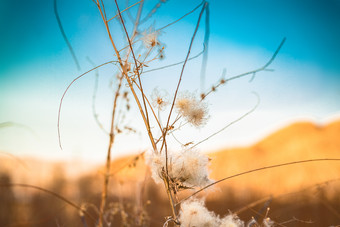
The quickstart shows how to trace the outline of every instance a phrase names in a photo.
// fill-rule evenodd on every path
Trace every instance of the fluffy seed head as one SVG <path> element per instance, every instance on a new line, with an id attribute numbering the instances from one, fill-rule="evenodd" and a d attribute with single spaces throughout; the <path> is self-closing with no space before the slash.
<path id="1" fill-rule="evenodd" d="M 208 178 L 209 172 L 207 167 L 209 163 L 209 158 L 195 150 L 191 149 L 185 151 L 169 153 L 168 156 L 168 174 L 171 179 L 175 182 L 186 187 L 203 187 L 213 182 L 213 181 Z M 148 158 L 152 173 L 152 176 L 156 183 L 162 183 L 162 170 L 165 170 L 166 166 L 166 160 L 164 152 L 162 154 L 154 153 Z"/>
<path id="2" fill-rule="evenodd" d="M 158 36 L 161 34 L 160 31 L 156 31 L 153 26 L 150 26 L 148 29 L 143 32 L 142 31 L 142 36 L 141 40 L 142 40 L 145 46 L 145 47 L 149 48 L 154 47 L 161 44 L 160 43 L 158 40 Z"/>
<path id="3" fill-rule="evenodd" d="M 164 90 L 158 90 L 157 88 L 155 89 L 154 89 L 151 95 L 152 103 L 152 105 L 156 108 L 160 110 L 163 110 L 169 103 L 168 99 L 168 95 L 166 91 Z"/>
<path id="4" fill-rule="evenodd" d="M 207 106 L 204 102 L 197 99 L 194 95 L 190 94 L 183 94 L 177 99 L 176 104 L 176 108 L 179 113 L 191 124 L 197 127 L 201 126 L 205 124 L 208 118 L 207 113 L 208 115 Z"/>
<path id="5" fill-rule="evenodd" d="M 179 216 L 179 220 L 181 224 L 180 226 L 183 227 L 192 227 L 194 226 L 198 227 L 202 226 L 207 227 L 218 227 L 219 225 L 219 221 L 217 216 L 212 212 L 208 211 L 206 207 L 205 208 L 204 203 L 203 201 L 193 200 L 188 200 L 190 201 L 185 201 L 181 206 L 181 210 Z"/>
<path id="6" fill-rule="evenodd" d="M 204 204 L 203 200 L 197 200 L 193 199 L 184 202 L 181 206 L 181 210 L 179 216 L 179 220 L 181 224 L 181 227 L 238 227 L 244 227 L 244 222 L 239 219 L 236 215 L 230 214 L 221 219 L 220 217 L 207 209 Z"/>
<path id="7" fill-rule="evenodd" d="M 263 220 L 263 226 L 266 227 L 270 227 L 274 225 L 274 221 L 273 221 L 268 217 L 264 219 Z"/>
<path id="8" fill-rule="evenodd" d="M 162 168 L 165 168 L 165 156 L 159 153 L 154 153 L 154 152 L 151 154 L 146 156 L 147 164 L 150 166 L 153 180 L 158 184 L 163 182 L 162 179 Z"/>
<path id="9" fill-rule="evenodd" d="M 244 222 L 239 219 L 236 215 L 230 214 L 221 219 L 221 223 L 219 227 L 244 227 Z"/>

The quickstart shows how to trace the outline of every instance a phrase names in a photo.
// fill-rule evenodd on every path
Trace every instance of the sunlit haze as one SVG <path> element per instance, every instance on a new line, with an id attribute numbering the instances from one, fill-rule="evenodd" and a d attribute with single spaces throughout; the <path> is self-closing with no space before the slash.
<path id="1" fill-rule="evenodd" d="M 206 78 L 202 89 L 207 90 L 220 79 L 225 68 L 227 78 L 262 67 L 271 57 L 284 37 L 286 41 L 270 68 L 275 71 L 258 72 L 253 79 L 251 75 L 227 83 L 206 98 L 210 116 L 206 125 L 198 129 L 189 127 L 175 135 L 184 143 L 200 141 L 234 121 L 250 110 L 260 101 L 255 111 L 219 134 L 196 147 L 203 152 L 212 151 L 220 148 L 251 145 L 286 124 L 301 120 L 305 120 L 323 124 L 340 117 L 340 0 L 320 1 L 314 0 L 290 1 L 210 1 L 210 35 Z M 58 0 L 58 12 L 66 34 L 79 61 L 81 69 L 77 69 L 71 54 L 61 34 L 53 9 L 53 1 L 36 0 L 32 1 L 5 0 L 0 2 L 0 123 L 13 122 L 13 127 L 0 127 L 0 151 L 19 156 L 35 156 L 48 159 L 80 159 L 104 162 L 109 141 L 107 135 L 98 126 L 93 116 L 93 93 L 95 85 L 95 71 L 87 74 L 72 85 L 65 97 L 61 110 L 60 132 L 63 151 L 59 147 L 57 129 L 58 108 L 63 93 L 73 79 L 92 68 L 97 65 L 114 60 L 114 52 L 110 44 L 98 10 L 92 1 L 72 1 Z M 164 29 L 158 38 L 165 49 L 165 60 L 153 62 L 148 63 L 150 69 L 179 62 L 184 60 L 198 19 L 199 9 L 182 20 Z M 138 133 L 130 133 L 117 136 L 113 150 L 114 157 L 143 151 L 151 147 L 136 107 L 132 101 L 132 110 L 125 120 L 128 125 L 136 129 Z M 113 96 L 110 85 L 115 67 L 107 65 L 99 68 L 98 92 L 95 98 L 95 108 L 105 130 L 109 130 Z M 153 26 L 157 29 L 176 20 L 197 6 L 198 1 L 183 1 L 171 0 L 161 6 L 145 27 Z M 146 95 L 151 95 L 154 88 L 166 90 L 171 96 L 174 92 L 183 64 L 166 69 L 143 74 Z M 202 56 L 187 62 L 180 90 L 201 93 L 200 75 Z M 202 51 L 203 46 L 205 22 L 203 18 L 191 52 L 191 57 Z M 157 2 L 145 1 L 145 13 L 154 6 Z M 120 26 L 112 26 L 112 33 L 122 34 Z M 125 1 L 120 1 L 121 7 L 126 8 Z M 123 18 L 129 22 L 128 15 L 123 13 Z M 174 139 L 173 150 L 178 147 Z M 113 37 L 120 43 L 121 37 Z"/>

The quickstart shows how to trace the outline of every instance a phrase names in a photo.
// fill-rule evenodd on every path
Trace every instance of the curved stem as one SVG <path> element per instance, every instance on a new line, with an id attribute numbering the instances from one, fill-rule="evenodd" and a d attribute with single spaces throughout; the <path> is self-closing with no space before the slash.
<path id="1" fill-rule="evenodd" d="M 179 202 L 179 203 L 176 204 L 176 206 L 185 201 L 204 190 L 214 185 L 226 180 L 251 173 L 264 170 L 280 167 L 291 165 L 294 165 L 304 163 L 312 162 L 329 161 L 340 161 L 340 158 L 322 158 L 318 159 L 313 159 L 305 160 L 290 162 L 279 164 L 268 166 L 263 167 L 250 170 L 224 178 L 221 179 L 202 188 L 192 194 Z"/>

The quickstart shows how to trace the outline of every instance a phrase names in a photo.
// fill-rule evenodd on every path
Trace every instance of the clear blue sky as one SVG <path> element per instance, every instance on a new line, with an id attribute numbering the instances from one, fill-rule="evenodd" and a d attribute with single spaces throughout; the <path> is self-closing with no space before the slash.
<path id="1" fill-rule="evenodd" d="M 206 88 L 218 79 L 224 67 L 228 77 L 263 65 L 270 57 L 284 36 L 287 40 L 273 65 L 274 72 L 258 74 L 253 83 L 248 83 L 249 78 L 231 83 L 211 100 L 211 115 L 218 116 L 210 121 L 206 129 L 199 130 L 197 136 L 211 133 L 220 123 L 222 118 L 227 123 L 251 108 L 255 102 L 250 91 L 256 91 L 261 96 L 261 104 L 257 112 L 211 142 L 221 146 L 234 145 L 254 142 L 266 133 L 287 122 L 303 118 L 323 122 L 334 116 L 339 116 L 340 106 L 340 0 L 319 1 L 315 0 L 270 0 L 220 1 L 210 1 L 210 45 Z M 58 1 L 58 11 L 66 33 L 80 62 L 81 71 L 77 70 L 70 53 L 61 35 L 53 10 L 53 0 L 35 0 L 29 1 L 5 0 L 0 2 L 0 122 L 13 121 L 30 127 L 38 136 L 33 136 L 22 128 L 0 129 L 0 150 L 7 151 L 17 154 L 63 154 L 88 155 L 99 149 L 98 159 L 104 157 L 107 139 L 96 127 L 92 117 L 91 106 L 92 91 L 94 84 L 94 74 L 89 75 L 78 82 L 68 95 L 63 108 L 62 123 L 66 151 L 58 151 L 56 122 L 59 101 L 64 90 L 73 78 L 91 68 L 91 64 L 86 60 L 87 55 L 97 64 L 112 60 L 112 51 L 97 9 L 91 0 Z M 199 10 L 180 22 L 166 29 L 160 37 L 161 41 L 166 44 L 166 59 L 162 65 L 179 61 L 184 58 L 198 15 Z M 183 1 L 171 0 L 160 7 L 155 15 L 149 21 L 157 28 L 175 20 L 196 6 L 198 1 Z M 193 76 L 199 68 L 200 58 L 189 63 L 183 83 L 183 89 L 192 87 L 192 82 L 199 90 L 198 76 Z M 109 115 L 111 98 L 103 95 L 98 102 L 98 108 L 104 119 Z M 192 53 L 200 52 L 202 46 L 204 23 L 203 21 Z M 151 89 L 164 81 L 158 78 L 145 81 L 147 88 Z M 146 0 L 144 15 L 159 1 Z M 161 72 L 168 78 L 179 73 L 175 69 Z M 104 68 L 101 75 L 109 74 L 109 68 Z M 208 143 L 203 149 L 217 148 Z M 126 1 L 119 1 L 123 9 Z M 136 149 L 136 145 L 125 149 L 130 150 Z M 114 31 L 120 32 L 120 28 L 112 27 Z M 114 5 L 106 2 L 108 8 Z M 103 81 L 102 89 L 107 88 Z M 120 146 L 124 151 L 124 143 Z"/>

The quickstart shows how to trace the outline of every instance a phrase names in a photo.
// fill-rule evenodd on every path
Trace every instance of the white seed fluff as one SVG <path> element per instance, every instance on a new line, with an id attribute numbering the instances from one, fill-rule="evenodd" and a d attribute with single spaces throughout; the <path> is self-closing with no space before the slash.
<path id="1" fill-rule="evenodd" d="M 201 126 L 205 124 L 208 118 L 208 114 L 207 107 L 206 103 L 197 99 L 194 95 L 187 93 L 183 94 L 177 99 L 176 104 L 176 108 L 180 115 L 192 125 L 197 127 Z"/>
<path id="2" fill-rule="evenodd" d="M 273 221 L 268 217 L 264 219 L 263 220 L 263 226 L 266 227 L 270 227 L 274 225 L 274 221 Z"/>
<path id="3" fill-rule="evenodd" d="M 161 153 L 151 153 L 153 154 L 149 155 L 146 156 L 147 164 L 150 166 L 153 180 L 158 184 L 163 182 L 161 175 L 162 170 L 163 166 L 165 169 L 165 156 L 160 154 Z"/>
<path id="4" fill-rule="evenodd" d="M 142 35 L 141 40 L 142 40 L 144 45 L 148 48 L 153 47 L 157 45 L 159 45 L 158 36 L 162 33 L 159 31 L 155 30 L 153 26 L 150 26 L 148 29 L 143 32 L 142 31 Z"/>
<path id="5" fill-rule="evenodd" d="M 180 182 L 183 186 L 190 187 L 203 187 L 213 182 L 213 181 L 209 179 L 209 172 L 208 170 L 209 158 L 203 154 L 193 149 L 183 151 L 179 152 L 173 152 L 168 155 L 168 171 L 169 177 L 176 182 Z M 161 154 L 153 154 L 148 158 L 152 173 L 152 177 L 156 183 L 161 183 L 162 169 L 166 170 L 166 160 L 164 152 Z"/>
<path id="6" fill-rule="evenodd" d="M 221 222 L 220 227 L 244 227 L 244 222 L 239 219 L 236 215 L 230 214 L 221 219 Z"/>
<path id="7" fill-rule="evenodd" d="M 210 211 L 204 206 L 204 202 L 202 200 L 198 200 L 192 199 L 182 203 L 180 212 L 179 216 L 179 220 L 181 224 L 180 227 L 244 227 L 244 222 L 239 219 L 236 215 L 230 214 L 221 219 L 218 215 Z"/>
<path id="8" fill-rule="evenodd" d="M 203 201 L 193 200 L 192 200 L 184 202 L 181 206 L 181 210 L 179 216 L 179 220 L 181 224 L 180 226 L 183 227 L 218 227 L 219 225 L 219 221 L 217 216 L 212 212 L 208 211 L 206 207 L 204 205 Z"/>

